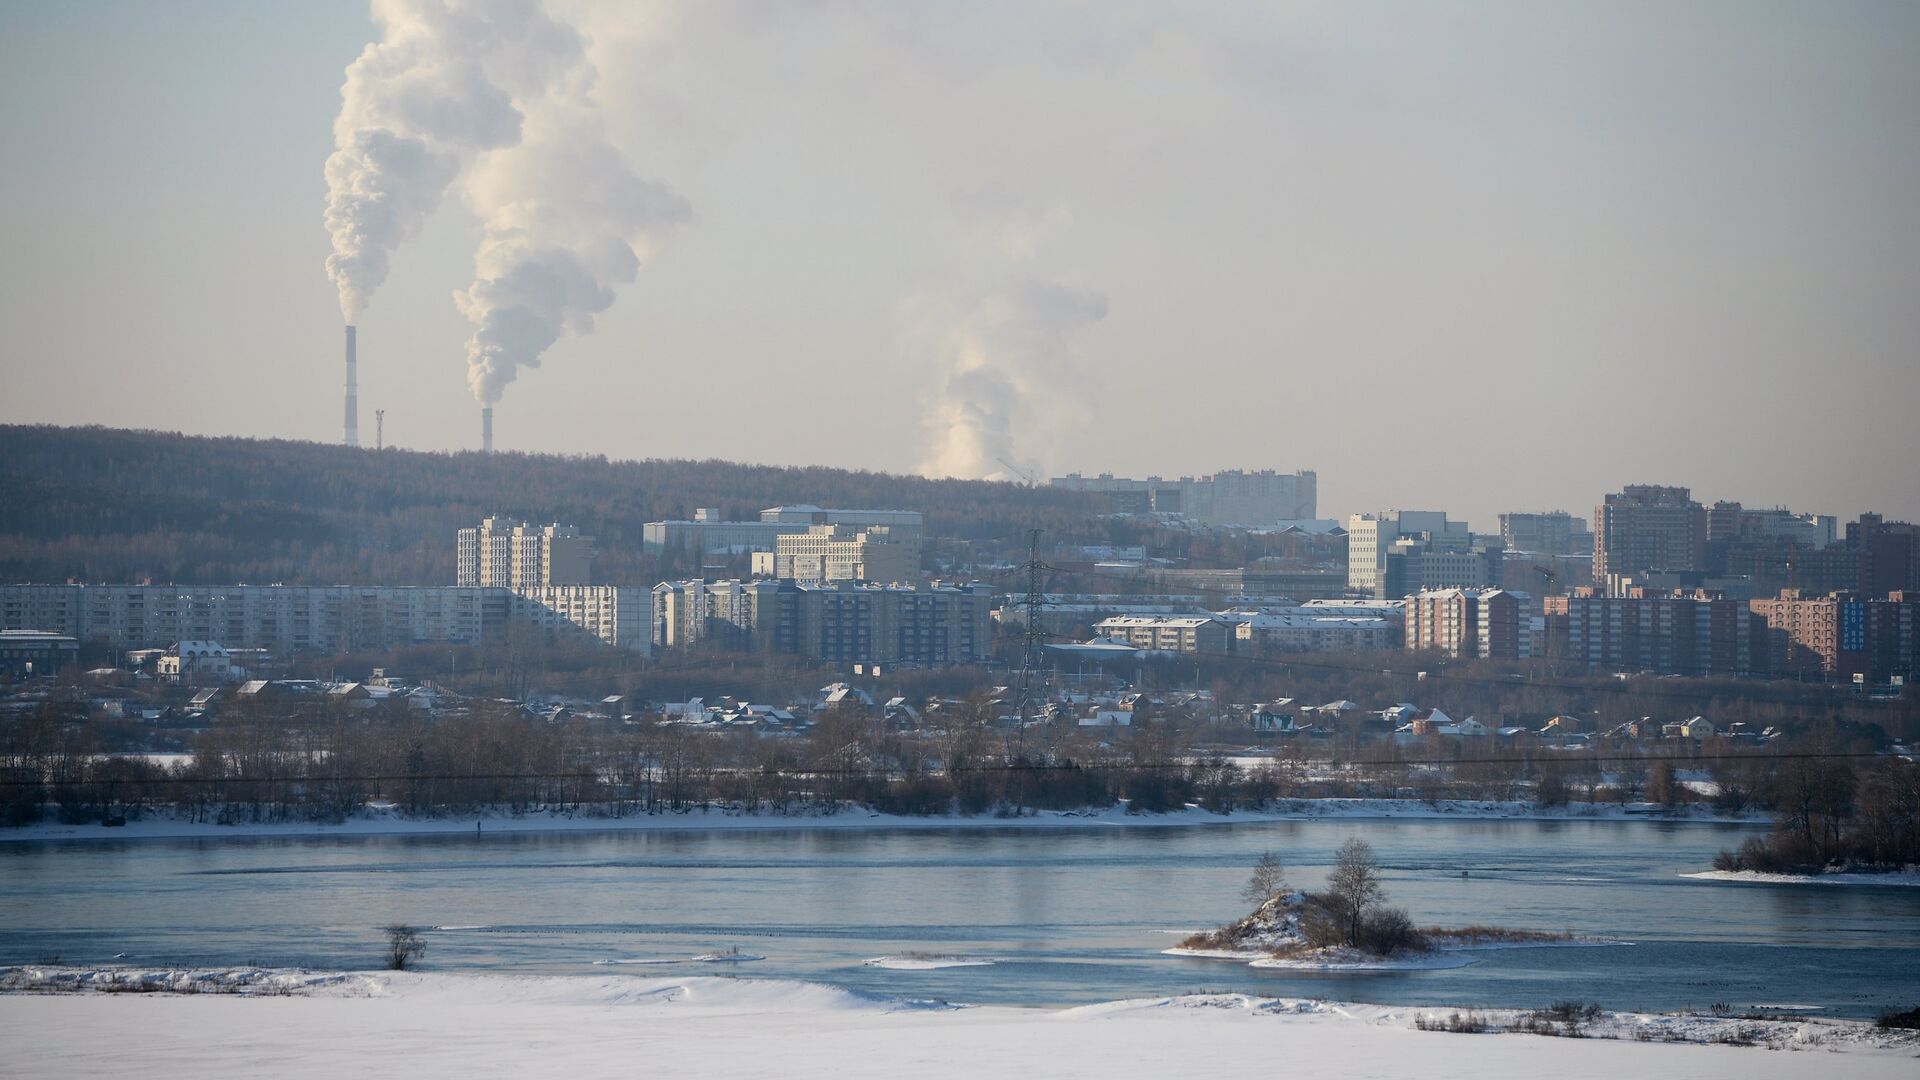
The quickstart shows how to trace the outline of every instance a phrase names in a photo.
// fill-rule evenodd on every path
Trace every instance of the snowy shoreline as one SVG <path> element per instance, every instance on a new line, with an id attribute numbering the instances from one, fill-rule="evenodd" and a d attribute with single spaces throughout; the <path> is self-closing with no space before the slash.
<path id="1" fill-rule="evenodd" d="M 1705 881 L 1755 884 L 1826 885 L 1920 886 L 1920 870 L 1909 869 L 1898 871 L 1839 871 L 1810 874 L 1773 873 L 1758 871 L 1725 871 L 1713 870 L 1680 874 L 1682 878 Z"/>
<path id="2" fill-rule="evenodd" d="M 1858 1021 L 1799 1017 L 1755 1018 L 1603 1012 L 1582 1022 L 1579 1040 L 1523 1034 L 1529 1015 L 1521 1010 L 1389 1006 L 1223 994 L 1137 999 L 1061 1009 L 968 1006 L 885 996 L 814 983 L 705 977 L 481 975 L 431 972 L 302 972 L 244 969 L 192 971 L 15 968 L 0 971 L 0 1044 L 42 1076 L 125 1075 L 251 1076 L 272 1059 L 275 1075 L 296 1078 L 390 1071 L 403 1056 L 407 1075 L 631 1075 L 635 1060 L 664 1075 L 757 1075 L 914 1078 L 1027 1072 L 1118 1080 L 1164 1076 L 1204 1059 L 1212 1071 L 1239 1075 L 1285 1060 L 1301 1072 L 1324 1077 L 1377 1075 L 1614 1077 L 1620 1075 L 1739 1075 L 1745 1080 L 1806 1076 L 1907 1076 L 1920 1038 Z M 1477 1024 L 1478 1038 L 1431 1029 L 1463 1016 Z M 74 1039 L 73 1031 L 114 1031 L 112 1040 Z"/>
<path id="3" fill-rule="evenodd" d="M 1526 801 L 1352 799 L 1283 799 L 1269 808 L 1221 814 L 1193 807 L 1165 813 L 1129 813 L 1123 805 L 1080 811 L 1039 811 L 1011 818 L 992 815 L 894 815 L 850 807 L 836 813 L 783 815 L 724 809 L 706 809 L 615 817 L 583 812 L 543 812 L 452 818 L 412 818 L 389 812 L 365 812 L 338 823 L 296 822 L 223 825 L 155 815 L 114 827 L 43 822 L 15 828 L 0 828 L 0 843 L 221 838 L 413 836 L 581 831 L 596 832 L 660 831 L 914 829 L 1008 829 L 1108 827 L 1165 828 L 1291 821 L 1404 819 L 1408 820 L 1641 821 L 1705 824 L 1765 825 L 1766 815 L 1730 816 L 1705 811 L 1668 814 L 1642 804 L 1572 804 L 1543 811 Z"/>

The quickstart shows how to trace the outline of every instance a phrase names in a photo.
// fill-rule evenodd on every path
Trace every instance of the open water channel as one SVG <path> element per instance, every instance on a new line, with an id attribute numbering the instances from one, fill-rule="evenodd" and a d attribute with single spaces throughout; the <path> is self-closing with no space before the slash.
<path id="1" fill-rule="evenodd" d="M 1751 831 L 1745 827 L 1634 821 L 1595 822 L 1370 820 L 1273 822 L 1181 828 L 803 830 L 562 832 L 528 834 L 168 840 L 0 841 L 0 964 L 262 965 L 354 970 L 378 965 L 384 923 L 431 925 L 424 969 L 652 976 L 733 974 L 821 981 L 889 994 L 977 1003 L 1059 1005 L 1211 989 L 1401 1004 L 1528 1006 L 1572 998 L 1624 1009 L 1792 1007 L 1851 1017 L 1920 1004 L 1920 887 L 1738 884 L 1683 878 Z M 1286 860 L 1294 884 L 1317 888 L 1335 849 L 1350 835 L 1374 844 L 1390 898 L 1423 925 L 1488 924 L 1591 935 L 1631 945 L 1482 950 L 1466 968 L 1374 973 L 1301 973 L 1161 955 L 1183 932 L 1218 925 L 1244 913 L 1237 895 L 1252 861 L 1270 847 Z M 878 968 L 863 961 L 910 951 L 988 958 L 992 965 L 919 971 Z M 685 958 L 733 948 L 765 959 L 748 963 L 692 963 Z"/>

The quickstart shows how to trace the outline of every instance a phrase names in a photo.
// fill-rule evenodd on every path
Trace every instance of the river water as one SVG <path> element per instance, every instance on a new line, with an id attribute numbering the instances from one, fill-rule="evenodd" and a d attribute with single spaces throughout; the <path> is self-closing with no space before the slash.
<path id="1" fill-rule="evenodd" d="M 1920 887 L 1708 883 L 1684 878 L 1750 829 L 1674 822 L 1388 821 L 1264 822 L 1187 828 L 643 832 L 0 843 L 0 964 L 261 965 L 340 969 L 378 966 L 382 924 L 430 925 L 425 969 L 665 976 L 731 974 L 815 980 L 889 994 L 977 1003 L 1057 1005 L 1206 990 L 1407 1004 L 1526 1007 L 1571 998 L 1625 1010 L 1786 1006 L 1856 1017 L 1920 1003 Z M 1298 973 L 1161 955 L 1183 932 L 1218 925 L 1244 913 L 1236 894 L 1262 850 L 1278 852 L 1297 886 L 1318 887 L 1335 849 L 1350 835 L 1374 844 L 1390 899 L 1424 925 L 1486 924 L 1577 933 L 1632 945 L 1483 950 L 1467 968 L 1380 973 Z M 913 972 L 868 966 L 863 960 L 910 951 L 992 958 L 993 965 Z M 749 963 L 688 963 L 686 957 L 734 948 L 766 959 Z"/>

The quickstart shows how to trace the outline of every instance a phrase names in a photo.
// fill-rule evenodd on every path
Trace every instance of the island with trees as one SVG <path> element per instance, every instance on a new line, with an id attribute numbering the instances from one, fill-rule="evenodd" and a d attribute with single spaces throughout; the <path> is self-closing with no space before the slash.
<path id="1" fill-rule="evenodd" d="M 1260 857 L 1240 895 L 1255 907 L 1248 915 L 1217 929 L 1193 934 L 1166 952 L 1171 955 L 1244 961 L 1252 966 L 1309 970 L 1396 970 L 1463 966 L 1473 961 L 1456 954 L 1471 948 L 1559 944 L 1601 944 L 1566 932 L 1545 932 L 1486 926 L 1418 928 L 1404 909 L 1390 906 L 1375 855 L 1367 841 L 1350 837 L 1339 849 L 1322 891 L 1296 890 L 1288 883 L 1283 862 L 1271 850 Z"/>

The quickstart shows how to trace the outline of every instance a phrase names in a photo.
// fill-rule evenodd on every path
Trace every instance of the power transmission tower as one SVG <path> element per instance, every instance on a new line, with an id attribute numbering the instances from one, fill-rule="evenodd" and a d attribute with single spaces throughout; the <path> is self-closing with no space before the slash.
<path id="1" fill-rule="evenodd" d="M 1051 568 L 1039 558 L 1040 529 L 1030 529 L 1029 559 L 1022 566 L 1027 576 L 1027 588 L 1023 603 L 1025 627 L 1022 665 L 1017 684 L 1017 716 L 1019 746 L 1024 752 L 1024 735 L 1031 717 L 1035 686 L 1042 660 L 1043 636 L 1040 620 L 1044 599 L 1042 588 L 1042 574 Z"/>

